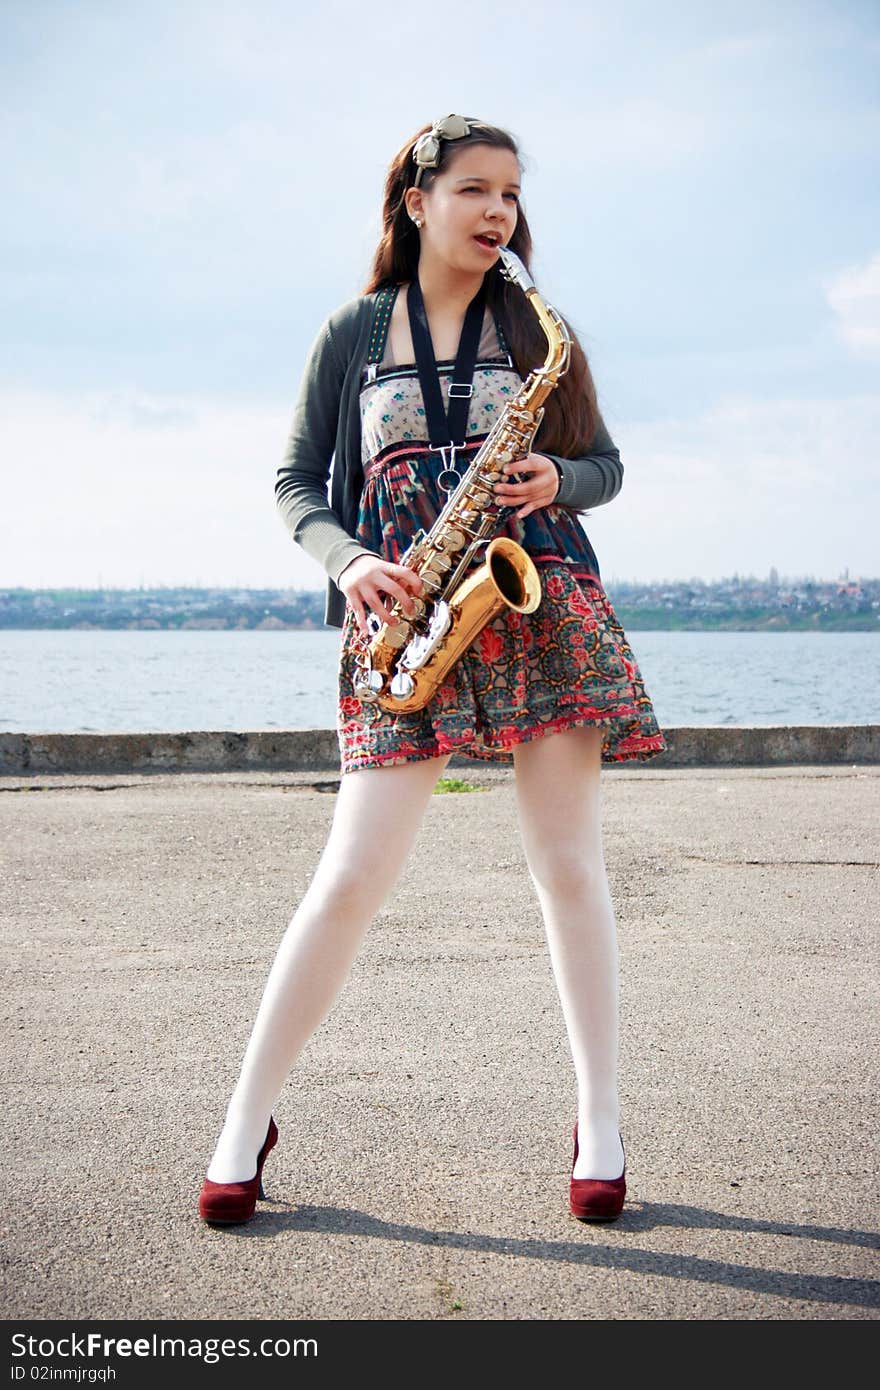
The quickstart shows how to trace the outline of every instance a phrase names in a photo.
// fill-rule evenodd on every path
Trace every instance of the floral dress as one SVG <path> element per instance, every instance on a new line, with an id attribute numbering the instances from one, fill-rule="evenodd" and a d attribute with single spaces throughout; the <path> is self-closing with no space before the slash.
<path id="1" fill-rule="evenodd" d="M 358 699 L 354 683 L 359 633 L 351 604 L 346 604 L 339 658 L 338 734 L 341 772 L 409 762 L 453 753 L 478 760 L 512 764 L 514 745 L 582 724 L 602 728 L 602 762 L 647 761 L 667 748 L 634 655 L 602 585 L 595 554 L 575 515 L 550 505 L 519 519 L 512 511 L 496 534 L 513 538 L 530 554 L 542 582 L 542 600 L 534 613 L 520 614 L 507 607 L 488 622 L 423 710 L 394 713 Z M 398 564 L 417 530 L 430 528 L 448 498 L 437 482 L 444 465 L 441 453 L 431 450 L 416 366 L 395 366 L 384 348 L 395 290 L 380 298 L 361 394 L 364 481 L 356 536 L 363 546 Z M 463 474 L 506 403 L 521 386 L 500 326 L 487 309 L 474 377 L 465 448 L 456 454 L 456 467 Z M 437 362 L 445 408 L 454 362 Z"/>

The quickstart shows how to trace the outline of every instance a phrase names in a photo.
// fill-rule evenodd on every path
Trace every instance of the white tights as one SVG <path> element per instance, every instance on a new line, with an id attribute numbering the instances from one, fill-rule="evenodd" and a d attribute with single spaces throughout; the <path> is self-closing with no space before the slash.
<path id="1" fill-rule="evenodd" d="M 346 981 L 368 926 L 389 896 L 408 859 L 435 784 L 449 756 L 349 773 L 342 777 L 330 833 L 313 878 L 283 938 L 271 968 L 222 1131 L 206 1176 L 216 1182 L 243 1181 L 253 1177 L 273 1106 L 300 1051 L 327 1014 Z M 540 904 L 578 1081 L 579 1158 L 575 1177 L 618 1177 L 624 1164 L 618 1134 L 617 1075 L 617 953 L 615 919 L 606 876 L 600 829 L 600 732 L 594 728 L 579 728 L 534 740 L 515 749 L 516 790 L 523 845 Z M 377 858 L 374 837 L 363 831 L 381 824 L 383 856 Z"/>
<path id="2" fill-rule="evenodd" d="M 624 1158 L 620 1139 L 617 1082 L 618 1060 L 618 956 L 616 922 L 607 876 L 601 833 L 601 731 L 594 727 L 575 728 L 521 745 L 515 750 L 516 790 L 521 834 L 527 861 L 541 908 L 552 967 L 562 1007 L 578 1085 L 578 1158 L 573 1177 L 614 1178 L 622 1174 Z"/>

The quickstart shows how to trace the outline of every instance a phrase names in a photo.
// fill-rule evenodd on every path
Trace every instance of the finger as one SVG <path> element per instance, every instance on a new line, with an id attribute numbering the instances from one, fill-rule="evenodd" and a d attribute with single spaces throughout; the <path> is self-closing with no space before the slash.
<path id="1" fill-rule="evenodd" d="M 499 480 L 498 486 L 509 487 L 546 484 L 550 476 L 549 471 L 541 464 L 537 467 L 521 468 L 510 466 L 506 476 Z M 519 475 L 519 481 L 516 480 L 516 475 Z M 556 476 L 554 468 L 553 473 Z"/>
<path id="2" fill-rule="evenodd" d="M 532 483 L 514 484 L 500 485 L 496 495 L 507 505 L 515 506 L 533 498 L 539 494 L 541 490 L 540 484 Z"/>
<path id="3" fill-rule="evenodd" d="M 495 486 L 503 492 L 513 493 L 514 496 L 520 495 L 529 489 L 533 492 L 542 485 L 533 478 L 527 478 L 526 482 L 496 482 Z"/>
<path id="4" fill-rule="evenodd" d="M 366 633 L 366 626 L 364 610 L 360 600 L 349 594 L 349 599 L 358 628 L 361 633 Z"/>
<path id="5" fill-rule="evenodd" d="M 421 592 L 423 585 L 423 581 L 416 571 L 408 567 L 395 565 L 393 568 L 394 575 L 411 588 L 415 592 Z"/>
<path id="6" fill-rule="evenodd" d="M 365 594 L 366 600 L 373 613 L 385 623 L 390 623 L 392 620 L 392 615 L 380 596 L 378 591 L 370 588 L 365 588 Z"/>
<path id="7" fill-rule="evenodd" d="M 517 518 L 522 519 L 541 508 L 550 505 L 546 488 L 536 492 L 532 491 L 530 495 L 519 499 L 520 506 L 516 513 Z"/>
<path id="8" fill-rule="evenodd" d="M 540 455 L 530 454 L 526 459 L 506 464 L 503 470 L 505 474 L 519 473 L 529 475 L 533 480 L 536 476 L 548 480 L 552 477 L 558 477 L 555 465 L 550 458 Z"/>
<path id="9" fill-rule="evenodd" d="M 401 580 L 415 598 L 423 595 L 425 590 L 424 582 L 420 574 L 413 569 L 403 568 L 401 576 Z"/>
<path id="10" fill-rule="evenodd" d="M 539 509 L 548 507 L 552 505 L 555 497 L 555 491 L 552 495 L 545 491 L 543 494 L 530 500 L 524 508 L 517 514 L 522 518 Z"/>
<path id="11" fill-rule="evenodd" d="M 503 491 L 501 495 L 512 499 L 514 505 L 528 501 L 543 505 L 543 499 L 552 495 L 555 496 L 558 489 L 558 475 L 554 472 L 552 480 L 547 477 L 542 470 L 541 474 L 534 477 L 526 482 L 518 484 L 500 484 Z"/>
<path id="12" fill-rule="evenodd" d="M 399 601 L 401 609 L 407 616 L 411 616 L 410 607 L 412 601 L 410 595 L 397 585 L 390 582 L 383 576 L 375 585 L 371 592 L 375 595 L 375 599 L 369 598 L 370 606 L 383 617 L 383 621 L 390 623 L 395 622 L 395 615 L 392 610 L 392 604 L 382 591 L 386 591 Z"/>
<path id="13" fill-rule="evenodd" d="M 409 591 L 386 575 L 376 582 L 381 588 L 396 597 L 401 604 L 405 612 L 411 615 L 414 611 L 414 607 L 412 597 Z"/>

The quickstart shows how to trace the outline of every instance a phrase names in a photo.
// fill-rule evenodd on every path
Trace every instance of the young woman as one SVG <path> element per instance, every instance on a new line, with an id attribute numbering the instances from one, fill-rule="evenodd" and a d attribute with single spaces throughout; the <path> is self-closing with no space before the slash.
<path id="1" fill-rule="evenodd" d="M 367 611 L 386 622 L 397 599 L 411 615 L 424 590 L 417 572 L 399 562 L 416 531 L 431 525 L 501 411 L 548 347 L 526 295 L 499 274 L 499 243 L 530 264 L 531 238 L 520 200 L 521 170 L 516 143 L 506 131 L 471 119 L 451 115 L 423 130 L 397 153 L 387 174 L 381 239 L 365 292 L 329 316 L 312 346 L 275 492 L 291 537 L 323 565 L 329 576 L 325 622 L 341 628 L 338 722 L 342 774 L 331 830 L 317 869 L 279 947 L 200 1198 L 200 1215 L 212 1223 L 240 1223 L 254 1214 L 265 1158 L 278 1137 L 271 1110 L 302 1047 L 330 1010 L 351 969 L 360 941 L 402 872 L 435 784 L 453 753 L 513 765 L 523 846 L 543 918 L 578 1084 L 569 1210 L 582 1220 L 613 1220 L 624 1206 L 625 1164 L 618 1113 L 618 964 L 615 919 L 604 860 L 600 820 L 600 764 L 653 758 L 667 747 L 632 652 L 601 583 L 597 559 L 577 516 L 616 497 L 622 482 L 621 460 L 599 414 L 591 371 L 573 332 L 570 367 L 550 396 L 531 454 L 509 466 L 496 491 L 499 529 L 527 549 L 542 579 L 542 603 L 528 616 L 506 608 L 486 625 L 423 711 L 397 714 L 361 698 L 356 669 L 369 637 Z M 375 827 L 381 826 L 382 854 L 376 854 Z M 326 485 L 335 453 L 330 501 Z"/>

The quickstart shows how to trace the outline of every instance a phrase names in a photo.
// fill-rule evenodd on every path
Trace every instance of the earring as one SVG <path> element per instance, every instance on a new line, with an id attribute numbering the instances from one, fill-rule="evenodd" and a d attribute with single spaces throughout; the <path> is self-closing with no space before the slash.
<path id="1" fill-rule="evenodd" d="M 413 221 L 417 228 L 421 228 L 423 224 L 422 223 L 422 219 L 414 216 Z"/>

